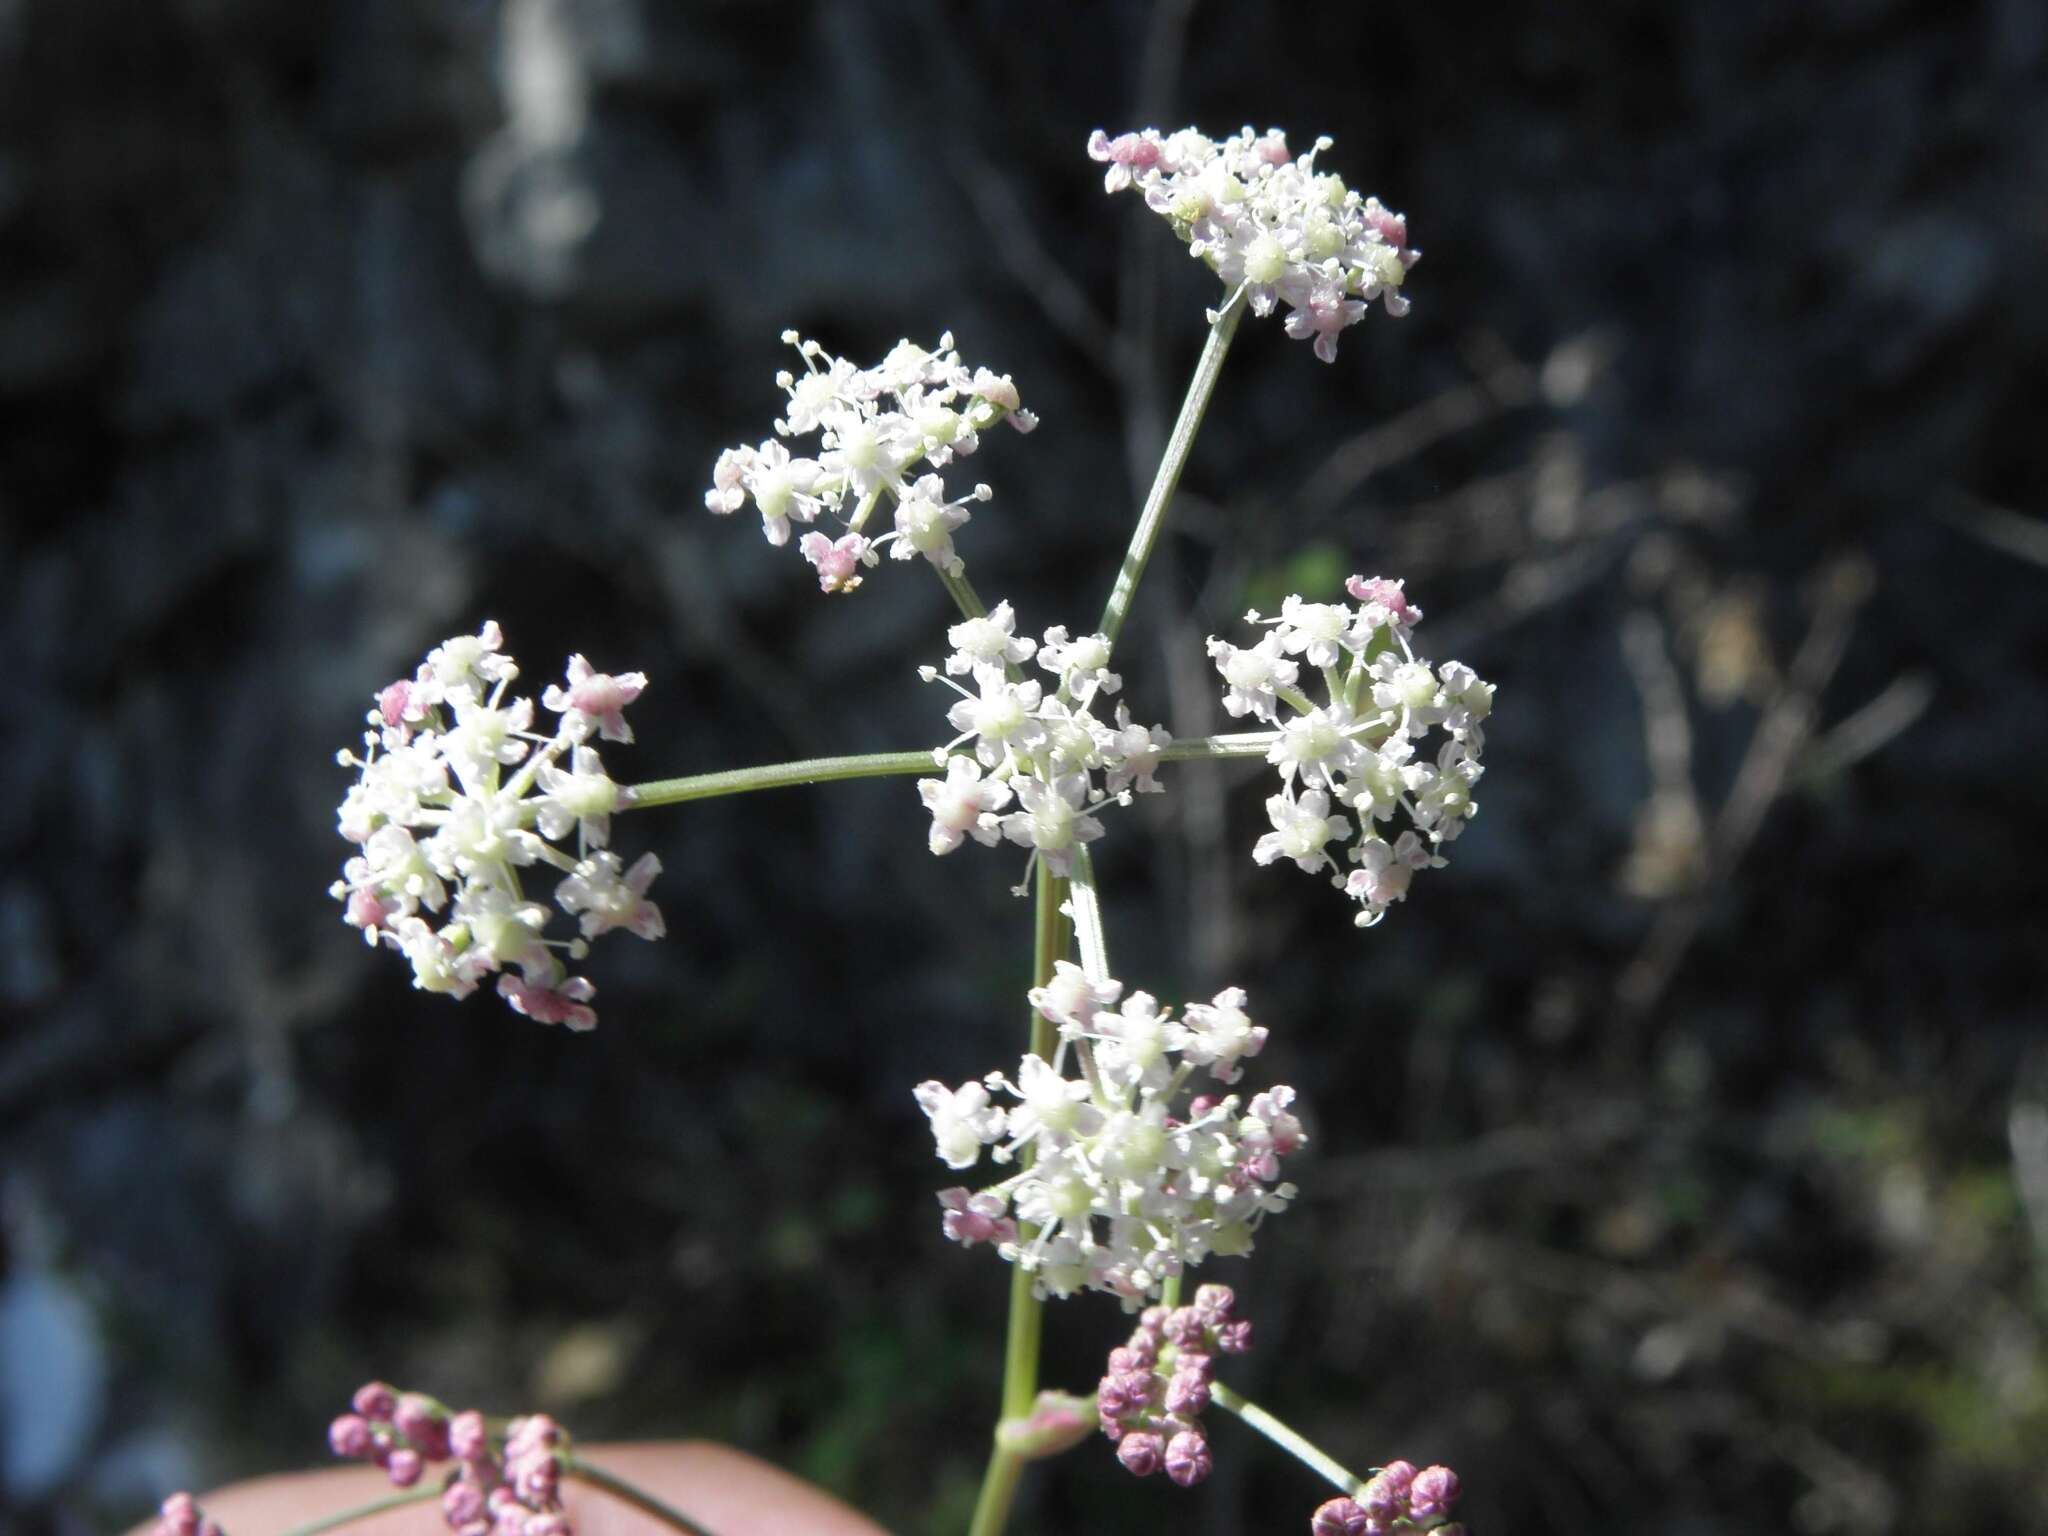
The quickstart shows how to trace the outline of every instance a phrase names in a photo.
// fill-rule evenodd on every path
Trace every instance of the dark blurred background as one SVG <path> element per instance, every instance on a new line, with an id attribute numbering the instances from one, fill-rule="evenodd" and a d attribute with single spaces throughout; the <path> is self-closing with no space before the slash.
<path id="1" fill-rule="evenodd" d="M 1349 571 L 1405 576 L 1429 654 L 1462 658 L 1500 686 L 1478 822 L 1380 930 L 1291 867 L 1253 867 L 1267 771 L 1179 768 L 1099 849 L 1118 973 L 1173 1001 L 1242 983 L 1275 1033 L 1259 1080 L 1302 1084 L 1315 1111 L 1301 1207 L 1211 1276 L 1239 1284 L 1262 1338 L 1237 1380 L 1352 1461 L 1449 1460 L 1478 1533 L 2048 1531 L 2048 1037 L 2043 1031 L 2048 499 L 2048 11 L 2035 0 L 1547 4 L 1505 25 L 1445 7 L 722 4 L 634 0 L 0 0 L 0 730 L 0 1526 L 66 1534 L 133 1519 L 166 1490 L 319 1460 L 324 1423 L 371 1373 L 502 1411 L 546 1406 L 583 1434 L 721 1436 L 825 1482 L 908 1534 L 963 1526 L 995 1401 L 1005 1273 L 940 1241 L 931 1192 L 946 1182 L 908 1088 L 1015 1061 L 1029 948 L 1014 849 L 931 860 L 911 786 L 886 780 L 685 807 L 621 823 L 622 846 L 659 851 L 669 941 L 599 946 L 602 1028 L 586 1038 L 419 994 L 337 920 L 336 765 L 374 689 L 490 615 L 538 683 L 572 650 L 653 676 L 621 778 L 938 742 L 944 703 L 913 671 L 942 653 L 938 584 L 893 566 L 849 600 L 822 600 L 800 561 L 700 505 L 717 449 L 767 435 L 787 325 L 860 359 L 952 327 L 969 359 L 1015 374 L 1041 431 L 992 436 L 967 473 L 998 488 L 961 538 L 976 583 L 1037 628 L 1093 622 L 1215 295 L 1213 280 L 1081 153 L 1093 127 L 1281 125 L 1412 220 L 1415 313 L 1348 331 L 1332 368 L 1268 323 L 1245 323 L 1121 657 L 1133 708 L 1187 736 L 1226 726 L 1200 640 L 1289 589 L 1330 597 Z M 1029 1478 L 1020 1530 L 1301 1531 L 1320 1494 L 1306 1473 L 1230 1423 L 1199 1494 L 1124 1477 L 1100 1441 Z M 1098 1297 L 1055 1309 L 1047 1376 L 1085 1388 L 1125 1320 Z"/>

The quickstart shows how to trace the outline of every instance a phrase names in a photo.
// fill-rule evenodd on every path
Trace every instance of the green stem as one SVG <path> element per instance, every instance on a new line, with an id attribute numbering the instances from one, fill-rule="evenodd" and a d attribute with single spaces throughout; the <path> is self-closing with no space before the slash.
<path id="1" fill-rule="evenodd" d="M 1029 1416 L 1035 1401 L 1044 1304 L 1034 1293 L 1032 1275 L 1019 1263 L 1011 1271 L 1000 1421 Z M 1043 985 L 1053 977 L 1055 961 L 1065 956 L 1071 935 L 1061 910 L 1067 882 L 1051 873 L 1041 860 L 1034 866 L 1035 886 L 1033 986 Z M 992 1435 L 994 1441 L 968 1536 L 1000 1536 L 1008 1520 L 1024 1461 Z M 1029 1021 L 1029 1052 L 1050 1061 L 1058 1039 L 1054 1026 L 1033 1009 Z M 1019 1160 L 1031 1156 L 1028 1147 Z"/>
<path id="2" fill-rule="evenodd" d="M 1111 979 L 1105 936 L 1090 853 L 1086 846 L 1077 844 L 1072 851 L 1072 871 L 1069 903 L 1083 969 L 1090 982 L 1100 983 Z"/>
<path id="3" fill-rule="evenodd" d="M 969 1536 L 1001 1536 L 1013 1503 L 1024 1463 L 1022 1457 L 998 1447 L 991 1455 L 969 1529 Z"/>
<path id="4" fill-rule="evenodd" d="M 1101 629 L 1113 649 L 1118 638 L 1139 581 L 1162 528 L 1168 508 L 1205 413 L 1246 302 L 1241 292 L 1221 312 L 1210 331 L 1103 614 Z"/>
<path id="5" fill-rule="evenodd" d="M 1251 758 L 1264 758 L 1279 735 L 1278 731 L 1243 732 L 1174 741 L 1161 751 L 1161 761 L 1194 761 Z"/>
<path id="6" fill-rule="evenodd" d="M 964 616 L 969 619 L 985 617 L 987 612 L 986 606 L 964 574 L 954 575 L 934 567 L 942 584 Z"/>
<path id="7" fill-rule="evenodd" d="M 1347 1496 L 1356 1497 L 1362 1493 L 1366 1480 L 1380 1472 L 1379 1468 L 1369 1468 L 1365 1479 L 1361 1478 L 1282 1421 L 1218 1381 L 1211 1383 L 1211 1401 L 1233 1414 L 1301 1461 Z"/>
<path id="8" fill-rule="evenodd" d="M 439 1498 L 444 1490 L 439 1483 L 432 1483 L 366 1503 L 292 1528 L 283 1536 L 314 1536 L 359 1521 L 368 1519 L 390 1510 Z"/>
<path id="9" fill-rule="evenodd" d="M 619 810 L 642 809 L 753 791 L 856 778 L 936 772 L 935 760 L 930 750 L 811 759 L 655 781 L 621 788 Z"/>
<path id="10" fill-rule="evenodd" d="M 1243 732 L 1173 741 L 1161 751 L 1161 761 L 1197 761 L 1254 758 L 1264 758 L 1279 735 L 1278 731 Z"/>
<path id="11" fill-rule="evenodd" d="M 564 1475 L 578 1479 L 629 1505 L 662 1524 L 687 1536 L 711 1536 L 707 1529 L 650 1493 L 604 1469 L 570 1456 L 565 1462 Z"/>

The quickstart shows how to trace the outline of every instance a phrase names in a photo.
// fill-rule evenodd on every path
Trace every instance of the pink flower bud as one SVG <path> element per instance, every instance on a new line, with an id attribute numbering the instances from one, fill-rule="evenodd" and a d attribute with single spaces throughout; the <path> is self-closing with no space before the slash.
<path id="1" fill-rule="evenodd" d="M 1165 1458 L 1165 1442 L 1160 1435 L 1150 1432 L 1132 1432 L 1124 1435 L 1118 1446 L 1118 1461 L 1132 1474 L 1141 1477 L 1149 1476 L 1159 1470 Z"/>
<path id="2" fill-rule="evenodd" d="M 353 1406 L 356 1412 L 367 1420 L 389 1421 L 396 1410 L 397 1398 L 393 1389 L 385 1383 L 373 1381 L 358 1388 L 353 1398 Z"/>
<path id="3" fill-rule="evenodd" d="M 1206 1330 L 1204 1321 L 1200 1313 L 1190 1305 L 1174 1309 L 1165 1320 L 1162 1332 L 1167 1340 L 1183 1348 L 1197 1348 L 1203 1343 Z"/>
<path id="4" fill-rule="evenodd" d="M 1046 1390 L 1037 1393 L 1032 1411 L 1028 1416 L 1003 1420 L 997 1429 L 997 1441 L 1002 1448 L 1026 1460 L 1041 1459 L 1070 1449 L 1088 1437 L 1095 1427 L 1087 1411 L 1087 1400 L 1065 1393 Z"/>
<path id="5" fill-rule="evenodd" d="M 1312 1518 L 1311 1536 L 1368 1536 L 1369 1518 L 1364 1510 L 1350 1498 L 1340 1497 L 1326 1502 L 1317 1508 Z"/>
<path id="6" fill-rule="evenodd" d="M 1410 1513 L 1414 1519 L 1424 1520 L 1447 1514 L 1459 1496 L 1460 1483 L 1456 1474 L 1446 1466 L 1432 1465 L 1416 1473 L 1409 1490 Z"/>
<path id="7" fill-rule="evenodd" d="M 340 1415 L 331 1423 L 328 1436 L 330 1447 L 335 1455 L 342 1458 L 360 1460 L 368 1458 L 372 1450 L 372 1433 L 369 1423 L 357 1413 Z"/>
<path id="8" fill-rule="evenodd" d="M 203 1517 L 192 1495 L 181 1491 L 166 1498 L 160 1507 L 160 1522 L 157 1528 L 157 1536 L 198 1536 Z"/>
<path id="9" fill-rule="evenodd" d="M 1212 1458 L 1206 1438 L 1196 1429 L 1187 1429 L 1175 1434 L 1166 1447 L 1164 1463 L 1168 1477 L 1181 1487 L 1192 1487 L 1207 1479 L 1212 1469 Z"/>
<path id="10" fill-rule="evenodd" d="M 391 1451 L 385 1465 L 386 1474 L 393 1486 L 402 1489 L 411 1487 L 418 1482 L 423 1470 L 423 1462 L 420 1455 L 409 1448 L 400 1448 Z"/>
<path id="11" fill-rule="evenodd" d="M 1253 1324 L 1248 1320 L 1235 1320 L 1221 1325 L 1215 1330 L 1217 1350 L 1227 1354 L 1245 1354 L 1251 1349 Z"/>
<path id="12" fill-rule="evenodd" d="M 399 1399 L 393 1417 L 394 1424 L 424 1459 L 430 1462 L 445 1459 L 448 1453 L 448 1430 L 445 1412 L 430 1399 L 420 1394 L 408 1393 Z"/>
<path id="13" fill-rule="evenodd" d="M 1176 1370 L 1167 1387 L 1164 1400 L 1168 1413 L 1191 1418 L 1196 1417 L 1208 1407 L 1211 1397 L 1209 1376 L 1206 1372 Z"/>
<path id="14" fill-rule="evenodd" d="M 484 1492 L 476 1483 L 465 1480 L 452 1483 L 444 1492 L 441 1503 L 446 1523 L 452 1527 L 459 1528 L 484 1518 L 487 1506 Z"/>
<path id="15" fill-rule="evenodd" d="M 1235 1296 L 1232 1287 L 1218 1284 L 1204 1284 L 1198 1288 L 1195 1294 L 1193 1305 L 1211 1327 L 1230 1321 L 1235 1303 Z"/>
<path id="16" fill-rule="evenodd" d="M 1413 1464 L 1403 1461 L 1396 1461 L 1389 1464 L 1370 1480 L 1363 1491 L 1360 1501 L 1368 1516 L 1375 1520 L 1388 1522 L 1405 1517 L 1408 1512 L 1408 1490 L 1415 1477 Z"/>
<path id="17" fill-rule="evenodd" d="M 451 1454 L 466 1462 L 480 1461 L 486 1457 L 489 1449 L 487 1429 L 483 1415 L 479 1411 L 471 1410 L 454 1415 L 449 1424 L 449 1441 Z"/>
<path id="18" fill-rule="evenodd" d="M 400 727 L 405 721 L 410 700 L 411 684 L 408 680 L 401 679 L 386 686 L 378 695 L 378 703 L 381 716 L 386 726 L 394 728 Z"/>

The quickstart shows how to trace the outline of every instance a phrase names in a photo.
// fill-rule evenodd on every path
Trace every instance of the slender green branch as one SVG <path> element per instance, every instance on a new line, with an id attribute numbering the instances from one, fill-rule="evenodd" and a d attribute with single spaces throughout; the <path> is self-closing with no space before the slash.
<path id="1" fill-rule="evenodd" d="M 956 575 L 950 574 L 938 567 L 934 567 L 942 584 L 964 616 L 969 619 L 985 617 L 987 612 L 986 606 L 964 574 Z"/>
<path id="2" fill-rule="evenodd" d="M 1191 761 L 1265 757 L 1280 734 L 1275 731 L 1226 734 L 1174 741 L 1164 748 L 1160 755 L 1162 761 Z"/>
<path id="3" fill-rule="evenodd" d="M 969 1530 L 969 1536 L 1000 1536 L 1013 1503 L 1024 1464 L 1022 1457 L 999 1446 L 989 1459 Z"/>
<path id="4" fill-rule="evenodd" d="M 1090 853 L 1086 846 L 1078 844 L 1073 848 L 1070 905 L 1083 969 L 1090 981 L 1098 983 L 1111 979 L 1105 936 Z"/>
<path id="5" fill-rule="evenodd" d="M 564 1475 L 578 1479 L 625 1503 L 685 1536 L 711 1536 L 705 1528 L 649 1492 L 599 1467 L 572 1456 L 565 1460 Z"/>
<path id="6" fill-rule="evenodd" d="M 1164 523 L 1165 516 L 1204 416 L 1246 302 L 1241 292 L 1221 312 L 1210 331 L 1103 614 L 1101 629 L 1114 648 L 1139 582 Z"/>
<path id="7" fill-rule="evenodd" d="M 439 1498 L 443 1491 L 442 1486 L 435 1482 L 365 1503 L 292 1528 L 283 1536 L 313 1536 L 373 1517 L 390 1510 Z"/>
<path id="8" fill-rule="evenodd" d="M 930 750 L 811 759 L 655 781 L 621 788 L 620 811 L 667 805 L 754 791 L 847 779 L 935 772 L 935 760 Z"/>
<path id="9" fill-rule="evenodd" d="M 1011 1272 L 1001 1408 L 998 1422 L 1030 1415 L 1036 1397 L 1044 1302 L 1034 1294 L 1034 1276 L 1018 1263 Z M 1035 885 L 1033 986 L 1043 985 L 1054 976 L 1054 963 L 1066 955 L 1072 934 L 1061 910 L 1068 883 L 1050 872 L 1041 859 L 1034 867 Z M 992 1436 L 992 1449 L 968 1536 L 999 1536 L 1006 1524 L 1022 1471 L 1023 1457 L 1004 1445 L 999 1434 Z M 1033 1009 L 1029 1021 L 1030 1052 L 1050 1061 L 1058 1038 L 1053 1024 Z M 1031 1152 L 1027 1147 L 1019 1157 L 1027 1168 Z"/>
<path id="10" fill-rule="evenodd" d="M 1363 1491 L 1366 1481 L 1380 1471 L 1378 1467 L 1370 1468 L 1362 1479 L 1278 1418 L 1242 1396 L 1220 1381 L 1211 1383 L 1211 1400 L 1233 1414 L 1301 1461 L 1347 1496 L 1356 1497 Z"/>

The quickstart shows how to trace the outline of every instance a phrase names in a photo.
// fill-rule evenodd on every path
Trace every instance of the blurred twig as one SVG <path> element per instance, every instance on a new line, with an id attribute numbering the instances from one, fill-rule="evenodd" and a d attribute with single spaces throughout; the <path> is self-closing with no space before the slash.
<path id="1" fill-rule="evenodd" d="M 1859 554 L 1835 558 L 1821 574 L 1815 617 L 1792 663 L 1787 680 L 1766 709 L 1756 729 L 1728 797 L 1719 811 L 1706 851 L 1705 880 L 1699 890 L 1665 905 L 1640 949 L 1616 982 L 1616 1050 L 1631 1050 L 1641 1021 L 1658 1003 L 1697 936 L 1717 890 L 1726 884 L 1750 847 L 1812 733 L 1820 696 L 1838 668 L 1862 604 L 1871 594 L 1874 578 L 1867 560 Z"/>

